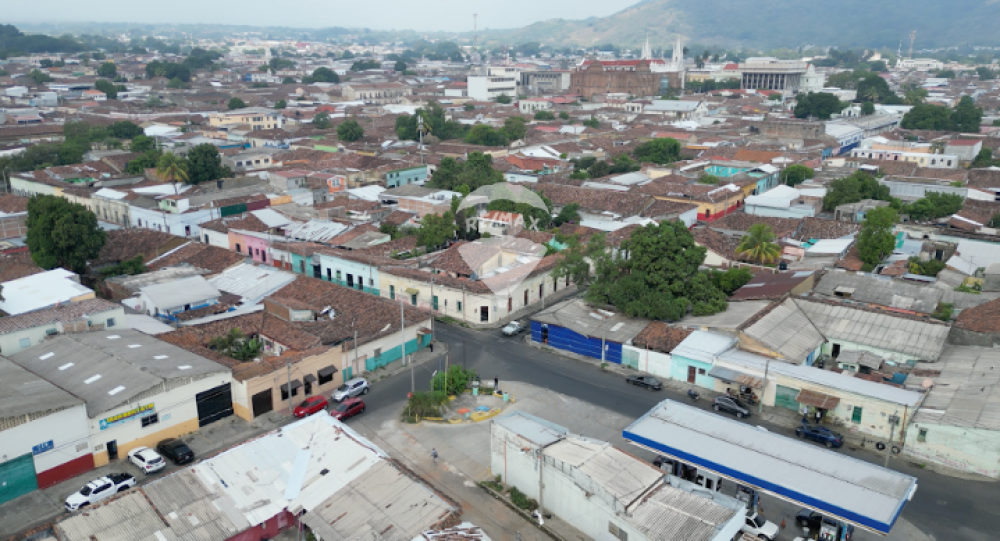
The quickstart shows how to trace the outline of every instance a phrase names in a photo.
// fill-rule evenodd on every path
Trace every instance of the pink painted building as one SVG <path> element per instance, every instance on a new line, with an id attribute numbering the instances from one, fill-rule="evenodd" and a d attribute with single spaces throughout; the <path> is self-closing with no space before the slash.
<path id="1" fill-rule="evenodd" d="M 239 253 L 250 256 L 255 262 L 269 264 L 272 262 L 273 258 L 269 248 L 269 241 L 265 238 L 261 238 L 236 231 L 230 230 L 228 233 L 230 249 Z"/>

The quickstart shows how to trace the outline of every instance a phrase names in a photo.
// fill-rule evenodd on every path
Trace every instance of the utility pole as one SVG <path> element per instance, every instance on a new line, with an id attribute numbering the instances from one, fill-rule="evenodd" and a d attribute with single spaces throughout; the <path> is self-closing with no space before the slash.
<path id="1" fill-rule="evenodd" d="M 357 336 L 358 333 L 356 329 L 354 332 L 354 346 L 355 356 L 354 365 L 357 366 L 358 362 Z M 353 369 L 352 371 L 352 377 L 353 375 Z"/>
<path id="2" fill-rule="evenodd" d="M 405 367 L 406 362 L 405 345 L 406 343 L 405 334 L 404 300 L 403 295 L 400 295 L 400 306 L 401 328 L 401 358 Z M 411 392 L 415 392 L 415 378 L 412 363 L 410 364 L 411 370 Z M 401 292 L 405 294 L 405 291 Z"/>
<path id="3" fill-rule="evenodd" d="M 762 385 L 761 395 L 758 404 L 759 408 L 758 413 L 762 413 L 764 394 L 766 392 L 768 371 L 769 369 L 769 363 L 770 357 L 768 357 L 765 364 L 765 368 L 764 379 Z"/>
<path id="4" fill-rule="evenodd" d="M 291 399 L 292 395 L 292 391 L 290 375 L 290 361 L 286 360 L 287 382 L 287 394 L 288 400 L 289 413 L 292 413 L 293 409 L 292 408 L 292 401 Z"/>

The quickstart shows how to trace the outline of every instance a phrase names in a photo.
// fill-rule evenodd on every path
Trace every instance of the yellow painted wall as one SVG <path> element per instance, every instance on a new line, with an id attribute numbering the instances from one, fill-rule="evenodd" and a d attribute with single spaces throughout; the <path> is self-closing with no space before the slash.
<path id="1" fill-rule="evenodd" d="M 176 424 L 170 427 L 154 433 L 151 433 L 143 437 L 123 444 L 119 444 L 118 449 L 119 460 L 127 460 L 127 453 L 134 448 L 141 446 L 145 446 L 154 449 L 159 442 L 166 439 L 175 438 L 198 431 L 199 427 L 199 423 L 197 418 L 193 418 L 181 423 Z M 95 467 L 103 466 L 109 463 L 107 449 L 93 454 Z M 139 422 L 138 419 L 132 422 Z"/>

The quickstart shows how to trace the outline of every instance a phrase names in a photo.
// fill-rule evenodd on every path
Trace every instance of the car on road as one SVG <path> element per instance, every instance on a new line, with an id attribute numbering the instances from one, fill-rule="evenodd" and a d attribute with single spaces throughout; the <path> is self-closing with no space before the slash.
<path id="1" fill-rule="evenodd" d="M 306 399 L 295 408 L 293 414 L 295 417 L 302 418 L 327 409 L 328 405 L 328 401 L 323 396 L 314 396 Z"/>
<path id="2" fill-rule="evenodd" d="M 712 409 L 717 412 L 724 411 L 736 415 L 736 417 L 741 418 L 749 417 L 752 414 L 747 406 L 737 398 L 723 395 L 713 399 Z"/>
<path id="3" fill-rule="evenodd" d="M 765 519 L 755 512 L 749 512 L 745 518 L 744 524 L 741 529 L 742 532 L 758 538 L 770 541 L 774 541 L 779 533 L 779 529 L 777 525 Z"/>
<path id="4" fill-rule="evenodd" d="M 369 390 L 369 384 L 365 378 L 354 378 L 346 382 L 332 393 L 332 399 L 336 402 L 340 402 L 348 398 L 356 397 L 356 396 L 368 394 Z"/>
<path id="5" fill-rule="evenodd" d="M 75 511 L 83 507 L 103 500 L 114 494 L 128 489 L 136 485 L 135 477 L 126 473 L 113 473 L 107 476 L 98 478 L 90 482 L 79 491 L 72 494 L 65 500 L 65 508 L 69 511 Z"/>
<path id="6" fill-rule="evenodd" d="M 129 461 L 141 469 L 147 475 L 161 470 L 167 465 L 162 457 L 153 450 L 147 447 L 141 446 L 133 449 L 127 455 Z"/>
<path id="7" fill-rule="evenodd" d="M 342 421 L 359 414 L 365 412 L 365 404 L 361 398 L 348 398 L 334 406 L 330 411 L 330 415 L 336 419 Z"/>
<path id="8" fill-rule="evenodd" d="M 631 375 L 626 378 L 626 382 L 629 384 L 645 388 L 652 391 L 657 391 L 662 389 L 662 383 L 653 376 L 649 376 Z"/>
<path id="9" fill-rule="evenodd" d="M 823 519 L 823 515 L 810 509 L 802 508 L 796 515 L 796 523 L 799 527 L 811 529 L 818 529 Z"/>
<path id="10" fill-rule="evenodd" d="M 801 426 L 795 430 L 796 437 L 803 438 L 824 444 L 827 448 L 838 448 L 843 445 L 844 439 L 842 435 L 827 428 L 821 426 L 813 425 L 803 422 Z"/>
<path id="11" fill-rule="evenodd" d="M 194 453 L 182 440 L 176 439 L 169 439 L 158 442 L 157 450 L 161 455 L 169 459 L 178 465 L 190 463 L 194 460 Z"/>
<path id="12" fill-rule="evenodd" d="M 525 329 L 524 325 L 517 321 L 512 321 L 505 325 L 502 329 L 502 333 L 506 336 L 513 336 L 519 333 Z"/>

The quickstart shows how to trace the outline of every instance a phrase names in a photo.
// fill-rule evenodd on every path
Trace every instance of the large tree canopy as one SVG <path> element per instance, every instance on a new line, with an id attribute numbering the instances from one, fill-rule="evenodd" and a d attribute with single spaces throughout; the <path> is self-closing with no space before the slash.
<path id="1" fill-rule="evenodd" d="M 473 152 L 468 155 L 467 161 L 461 162 L 449 157 L 442 158 L 441 164 L 434 173 L 429 184 L 432 187 L 467 193 L 475 190 L 482 186 L 489 185 L 504 181 L 503 173 L 492 167 L 492 156 L 478 152 Z"/>
<path id="2" fill-rule="evenodd" d="M 823 201 L 824 210 L 833 211 L 838 205 L 857 202 L 865 199 L 890 200 L 888 187 L 879 184 L 878 180 L 865 172 L 859 171 L 851 175 L 851 176 L 831 181 Z"/>
<path id="3" fill-rule="evenodd" d="M 97 256 L 106 240 L 106 234 L 98 225 L 96 215 L 84 207 L 60 197 L 48 195 L 38 195 L 28 201 L 27 236 L 26 240 L 34 262 L 44 269 L 63 267 L 79 274 L 85 273 L 87 261 Z"/>
<path id="4" fill-rule="evenodd" d="M 705 258 L 706 248 L 696 245 L 693 236 L 681 221 L 664 221 L 657 225 L 651 224 L 635 231 L 613 256 L 605 254 L 596 258 L 596 278 L 586 294 L 590 302 L 612 304 L 630 316 L 672 321 L 682 318 L 692 309 L 695 315 L 707 315 L 726 310 L 726 295 L 717 287 L 708 273 L 699 269 Z"/>
<path id="5" fill-rule="evenodd" d="M 864 263 L 864 270 L 870 270 L 880 263 L 882 259 L 891 254 L 895 246 L 895 236 L 892 232 L 898 216 L 896 211 L 889 207 L 879 207 L 868 211 L 858 236 L 857 247 L 859 257 Z"/>

